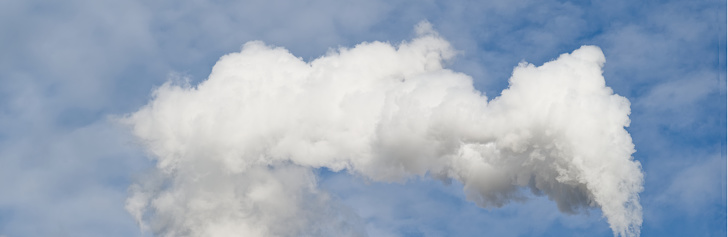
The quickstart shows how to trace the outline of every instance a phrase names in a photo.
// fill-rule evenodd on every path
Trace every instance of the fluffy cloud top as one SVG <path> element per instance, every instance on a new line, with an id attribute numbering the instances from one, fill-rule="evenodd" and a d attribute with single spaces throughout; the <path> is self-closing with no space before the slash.
<path id="1" fill-rule="evenodd" d="M 483 207 L 498 207 L 527 197 L 524 190 L 549 196 L 563 212 L 574 213 L 585 208 L 600 207 L 616 236 L 638 236 L 642 220 L 642 212 L 639 200 L 643 179 L 640 164 L 632 159 L 634 145 L 625 127 L 629 125 L 630 103 L 606 86 L 601 71 L 606 58 L 598 47 L 585 46 L 538 67 L 524 62 L 515 68 L 508 88 L 491 101 L 473 87 L 469 76 L 447 69 L 444 62 L 456 55 L 456 51 L 425 23 L 418 26 L 418 38 L 396 45 L 380 42 L 362 43 L 353 48 L 341 48 L 308 63 L 283 49 L 268 46 L 261 42 L 248 42 L 240 52 L 223 56 L 214 67 L 208 79 L 196 86 L 168 83 L 157 89 L 150 103 L 124 119 L 157 162 L 157 173 L 132 186 L 132 195 L 127 201 L 127 208 L 145 228 L 164 236 L 365 236 L 361 219 L 318 187 L 313 169 L 324 167 L 337 171 L 344 170 L 374 181 L 402 182 L 411 177 L 429 175 L 441 179 L 454 179 L 464 184 L 468 199 Z"/>

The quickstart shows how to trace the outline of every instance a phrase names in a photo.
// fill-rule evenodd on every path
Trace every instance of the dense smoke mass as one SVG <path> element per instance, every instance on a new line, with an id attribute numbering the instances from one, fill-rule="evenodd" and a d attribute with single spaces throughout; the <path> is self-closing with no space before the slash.
<path id="1" fill-rule="evenodd" d="M 319 188 L 313 169 L 320 168 L 348 172 L 372 181 L 403 182 L 412 177 L 424 176 L 461 182 L 468 199 L 482 207 L 499 207 L 529 197 L 528 192 L 549 197 L 564 213 L 579 213 L 582 209 L 599 208 L 617 236 L 639 236 L 642 220 L 642 212 L 638 194 L 642 191 L 643 177 L 639 162 L 633 160 L 634 145 L 625 127 L 629 125 L 630 102 L 607 87 L 601 71 L 606 59 L 599 47 L 585 46 L 540 66 L 522 63 L 515 67 L 507 89 L 491 100 L 474 88 L 471 77 L 445 68 L 445 63 L 458 53 L 425 22 L 417 27 L 418 37 L 396 45 L 383 42 L 362 43 L 352 48 L 340 48 L 308 63 L 284 49 L 257 42 L 246 43 L 240 52 L 222 56 L 206 80 L 195 86 L 172 81 L 157 89 L 152 100 L 144 107 L 123 119 L 156 161 L 156 171 L 132 186 L 126 207 L 143 228 L 161 236 L 366 236 L 363 221 L 353 211 Z"/>

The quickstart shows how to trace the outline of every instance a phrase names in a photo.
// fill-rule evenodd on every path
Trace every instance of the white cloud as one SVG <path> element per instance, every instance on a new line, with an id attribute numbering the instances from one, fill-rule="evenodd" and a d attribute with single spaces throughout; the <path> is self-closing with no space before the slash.
<path id="1" fill-rule="evenodd" d="M 318 188 L 311 168 L 343 169 L 374 181 L 401 181 L 428 174 L 445 179 L 456 179 L 463 183 L 467 198 L 483 207 L 496 207 L 527 197 L 520 191 L 524 187 L 553 199 L 563 212 L 575 212 L 583 208 L 600 207 L 615 233 L 624 236 L 638 236 L 642 220 L 638 194 L 642 189 L 642 176 L 639 163 L 632 160 L 633 144 L 624 127 L 629 125 L 629 101 L 606 88 L 601 69 L 606 59 L 598 47 L 586 46 L 539 67 L 524 63 L 515 69 L 508 89 L 491 102 L 473 87 L 471 77 L 444 68 L 442 63 L 456 55 L 448 43 L 423 25 L 417 31 L 427 33 L 395 47 L 383 42 L 362 43 L 351 49 L 343 48 L 308 63 L 281 48 L 270 47 L 260 42 L 246 43 L 241 52 L 224 55 L 216 64 L 207 80 L 195 86 L 168 83 L 158 89 L 149 104 L 125 119 L 157 162 L 159 179 L 144 180 L 134 186 L 126 208 L 154 232 L 166 236 L 224 236 L 243 233 L 253 236 L 313 235 L 364 235 L 360 220 Z"/>

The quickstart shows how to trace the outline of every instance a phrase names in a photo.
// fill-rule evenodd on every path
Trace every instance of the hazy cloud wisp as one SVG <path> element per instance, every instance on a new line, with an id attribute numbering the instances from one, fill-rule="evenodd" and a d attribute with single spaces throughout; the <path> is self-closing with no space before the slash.
<path id="1" fill-rule="evenodd" d="M 325 167 L 336 171 L 344 170 L 374 181 L 406 181 L 409 177 L 427 175 L 442 179 L 455 179 L 463 183 L 468 199 L 483 207 L 499 207 L 513 200 L 525 200 L 524 188 L 549 197 L 563 212 L 574 213 L 584 208 L 600 207 L 615 234 L 623 236 L 638 236 L 643 217 L 638 195 L 642 190 L 643 178 L 639 162 L 633 160 L 634 145 L 625 127 L 629 125 L 630 102 L 606 87 L 602 72 L 605 57 L 598 47 L 586 46 L 538 67 L 524 62 L 515 68 L 508 88 L 492 101 L 474 88 L 469 76 L 446 69 L 443 62 L 455 56 L 456 51 L 424 22 L 417 27 L 418 38 L 396 45 L 380 42 L 363 43 L 351 48 L 342 48 L 307 63 L 284 49 L 267 46 L 261 42 L 247 42 L 241 52 L 224 55 L 214 67 L 208 79 L 196 86 L 168 83 L 157 89 L 150 103 L 124 119 L 157 162 L 157 171 L 131 187 L 132 194 L 127 201 L 127 209 L 147 229 L 162 236 L 298 236 L 305 235 L 366 236 L 362 222 L 352 211 L 318 188 L 313 168 Z"/>

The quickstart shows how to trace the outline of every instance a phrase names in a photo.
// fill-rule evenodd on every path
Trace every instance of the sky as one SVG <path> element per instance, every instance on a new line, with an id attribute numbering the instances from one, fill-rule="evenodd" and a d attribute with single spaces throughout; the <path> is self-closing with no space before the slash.
<path id="1" fill-rule="evenodd" d="M 726 3 L 722 1 L 335 1 L 322 0 L 298 1 L 7 1 L 0 2 L 0 187 L 0 236 L 134 236 L 225 235 L 225 228 L 246 226 L 262 235 L 463 236 L 612 236 L 617 233 L 609 225 L 624 216 L 639 216 L 641 236 L 726 236 Z M 314 111 L 332 98 L 327 93 L 350 90 L 349 94 L 408 91 L 402 87 L 361 84 L 338 84 L 321 77 L 276 88 L 264 81 L 243 92 L 225 81 L 226 75 L 244 77 L 256 70 L 287 85 L 286 79 L 316 73 L 297 68 L 316 63 L 319 75 L 347 75 L 352 78 L 380 78 L 371 71 L 334 71 L 329 65 L 367 65 L 414 80 L 412 87 L 429 89 L 425 97 L 402 97 L 416 102 L 426 101 L 432 93 L 453 93 L 452 99 L 479 113 L 494 114 L 514 123 L 492 124 L 455 116 L 440 118 L 445 129 L 438 137 L 474 143 L 447 151 L 458 156 L 438 156 L 424 163 L 408 159 L 424 146 L 400 150 L 399 133 L 421 138 L 417 133 L 398 132 L 396 120 L 391 121 L 375 147 L 382 155 L 355 157 L 342 148 L 324 160 L 309 158 L 295 148 L 295 141 L 310 139 L 308 127 L 327 119 Z M 503 144 L 508 136 L 494 132 L 497 128 L 530 129 L 535 125 L 524 120 L 556 121 L 562 117 L 540 117 L 528 107 L 565 88 L 576 88 L 576 101 L 609 101 L 584 107 L 564 106 L 574 117 L 545 124 L 568 135 L 569 125 L 605 121 L 604 126 L 588 127 L 570 137 L 547 140 L 543 145 L 572 142 L 574 137 L 587 139 L 570 147 L 574 152 L 612 154 L 623 168 L 639 163 L 639 169 L 624 173 L 616 168 L 599 173 L 590 179 L 579 176 L 562 187 L 549 174 L 562 171 L 541 166 L 519 169 L 493 161 L 494 168 L 541 177 L 549 186 L 513 183 L 512 176 L 470 177 L 466 165 L 457 166 L 471 147 L 482 155 L 489 147 L 477 148 L 485 140 Z M 215 121 L 255 121 L 280 126 L 294 143 L 252 150 L 254 154 L 277 159 L 229 170 L 217 180 L 202 178 L 205 182 L 227 184 L 195 186 L 198 176 L 226 162 L 227 152 L 252 152 L 236 146 L 219 147 L 245 138 L 246 131 L 260 127 L 227 127 L 195 122 L 189 107 Z M 255 180 L 280 181 L 280 192 L 291 195 L 270 202 L 293 203 L 289 208 L 252 201 L 257 218 L 222 218 L 198 210 L 183 202 L 219 188 L 249 191 L 259 186 Z M 639 203 L 640 214 L 613 215 L 598 180 L 605 174 L 635 183 L 634 189 L 613 191 Z M 213 109 L 227 101 L 244 101 L 232 106 L 280 104 L 286 113 L 229 115 Z M 359 117 L 367 118 L 367 100 L 352 99 L 351 118 L 334 121 L 345 128 Z M 338 147 L 359 151 L 357 144 L 334 130 L 314 138 L 341 142 Z M 594 81 L 580 84 L 559 73 L 557 68 L 574 66 Z M 190 139 L 181 152 L 161 145 L 180 137 Z M 587 195 L 584 203 L 560 195 L 561 189 Z M 254 94 L 267 88 L 280 95 L 267 102 Z M 321 104 L 295 104 L 301 99 L 322 95 Z M 221 139 L 204 136 L 204 128 L 221 129 Z M 612 133 L 619 144 L 589 139 Z M 392 157 L 405 171 L 386 170 L 392 165 L 381 157 Z M 234 221 L 218 228 L 204 221 L 209 219 Z M 534 87 L 533 76 L 556 82 Z M 546 160 L 571 165 L 561 154 Z M 283 118 L 302 115 L 300 126 Z M 225 202 L 213 198 L 210 205 L 225 209 Z M 285 97 L 288 90 L 301 91 L 302 97 Z M 191 123 L 167 126 L 170 122 L 190 118 Z M 171 205 L 148 204 L 169 197 Z M 421 120 L 404 116 L 401 120 L 410 125 Z M 441 115 L 451 107 L 424 111 Z M 387 67 L 411 62 L 422 67 Z M 205 163 L 208 157 L 221 157 L 221 163 Z M 319 79 L 332 88 L 310 86 Z M 182 164 L 166 171 L 165 161 Z M 487 189 L 503 183 L 506 191 Z M 570 214 L 562 205 L 579 209 Z M 542 191 L 531 193 L 527 186 L 531 185 Z"/>

